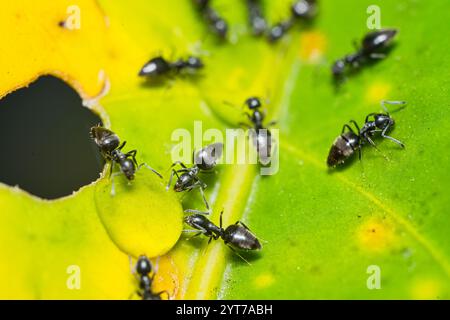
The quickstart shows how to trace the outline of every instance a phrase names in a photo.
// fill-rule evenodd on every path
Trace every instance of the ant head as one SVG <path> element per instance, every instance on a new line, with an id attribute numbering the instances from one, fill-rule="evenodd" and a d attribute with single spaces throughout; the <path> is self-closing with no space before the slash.
<path id="1" fill-rule="evenodd" d="M 198 166 L 202 170 L 210 170 L 216 166 L 217 161 L 221 158 L 223 151 L 223 143 L 217 143 L 211 144 L 198 151 L 194 156 L 194 164 Z"/>
<path id="2" fill-rule="evenodd" d="M 275 42 L 281 38 L 282 38 L 285 33 L 285 31 L 282 25 L 280 23 L 275 25 L 271 28 L 270 29 L 268 33 L 268 38 L 269 42 Z"/>
<path id="3" fill-rule="evenodd" d="M 203 214 L 195 213 L 197 214 L 192 214 L 186 217 L 185 216 L 184 222 L 188 225 L 195 228 L 200 225 L 201 226 L 205 224 L 208 220 Z"/>
<path id="4" fill-rule="evenodd" d="M 302 0 L 295 2 L 292 6 L 292 13 L 295 17 L 300 18 L 304 18 L 308 19 L 313 18 L 316 14 L 316 1 L 314 0 Z"/>
<path id="5" fill-rule="evenodd" d="M 152 266 L 150 261 L 147 256 L 142 255 L 140 256 L 139 257 L 136 266 L 136 272 L 140 275 L 145 275 L 149 274 L 152 270 Z"/>
<path id="6" fill-rule="evenodd" d="M 222 38 L 225 38 L 228 32 L 228 27 L 227 23 L 222 19 L 220 18 L 216 20 L 213 26 L 214 31 Z"/>
<path id="7" fill-rule="evenodd" d="M 255 17 L 251 22 L 253 33 L 256 36 L 258 36 L 263 35 L 267 28 L 267 23 L 265 19 L 261 17 Z"/>
<path id="8" fill-rule="evenodd" d="M 332 72 L 335 77 L 338 77 L 342 75 L 345 69 L 345 66 L 346 64 L 344 60 L 340 59 L 335 62 L 332 67 Z"/>
<path id="9" fill-rule="evenodd" d="M 187 224 L 191 226 L 193 225 L 196 219 L 196 215 L 194 214 L 192 215 L 188 215 L 190 216 L 185 217 L 184 222 Z"/>
<path id="10" fill-rule="evenodd" d="M 195 0 L 196 6 L 197 4 L 200 8 L 204 8 L 208 6 L 210 1 L 211 0 Z"/>
<path id="11" fill-rule="evenodd" d="M 201 59 L 197 57 L 191 56 L 187 58 L 187 65 L 192 68 L 197 69 L 203 68 L 204 66 L 204 65 Z"/>
<path id="12" fill-rule="evenodd" d="M 375 116 L 375 124 L 377 128 L 382 129 L 386 128 L 389 124 L 391 126 L 395 124 L 395 122 L 393 118 L 392 118 L 387 114 L 378 114 L 376 115 Z"/>
<path id="13" fill-rule="evenodd" d="M 245 105 L 251 110 L 257 109 L 261 107 L 262 105 L 260 99 L 256 97 L 251 97 L 245 101 Z"/>
<path id="14" fill-rule="evenodd" d="M 183 183 L 180 179 L 178 179 L 175 184 L 174 187 L 174 191 L 177 192 L 181 192 L 185 190 L 185 186 L 184 188 Z"/>

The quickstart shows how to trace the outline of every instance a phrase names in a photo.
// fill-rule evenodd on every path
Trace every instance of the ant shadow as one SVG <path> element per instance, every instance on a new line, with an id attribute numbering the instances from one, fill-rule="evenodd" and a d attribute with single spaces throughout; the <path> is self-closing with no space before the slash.
<path id="1" fill-rule="evenodd" d="M 335 167 L 330 168 L 329 166 L 328 170 L 328 174 L 331 175 L 335 173 L 342 172 L 346 170 L 353 165 L 356 161 L 360 162 L 363 160 L 359 161 L 358 156 L 359 155 L 355 155 L 345 161 L 344 163 Z"/>
<path id="2" fill-rule="evenodd" d="M 166 77 L 162 76 L 159 76 L 155 77 L 148 77 L 139 85 L 143 88 L 151 89 L 162 88 L 170 88 L 169 80 L 171 80 Z"/>
<path id="3" fill-rule="evenodd" d="M 316 19 L 303 19 L 296 24 L 297 26 L 296 28 L 301 30 L 304 31 L 309 31 L 315 27 L 316 25 Z"/>
<path id="4" fill-rule="evenodd" d="M 227 255 L 229 259 L 230 262 L 234 264 L 248 263 L 250 264 L 255 261 L 259 260 L 261 257 L 261 252 L 257 251 L 239 251 L 239 255 L 235 252 L 233 250 L 229 249 Z M 244 257 L 245 261 L 242 261 Z"/>
<path id="5" fill-rule="evenodd" d="M 205 240 L 208 241 L 208 239 L 202 236 L 202 234 L 197 235 L 199 236 L 190 235 L 190 233 L 184 232 L 184 236 L 183 237 L 184 243 L 193 248 L 201 250 L 203 247 L 205 251 L 207 249 L 207 245 L 205 245 Z"/>
<path id="6" fill-rule="evenodd" d="M 182 72 L 181 74 L 168 76 L 168 75 L 153 76 L 146 77 L 144 81 L 140 84 L 141 88 L 150 89 L 159 89 L 164 88 L 168 90 L 175 86 L 176 82 L 183 81 L 193 83 L 191 84 L 196 85 L 206 76 L 203 74 L 198 72 L 196 73 Z"/>

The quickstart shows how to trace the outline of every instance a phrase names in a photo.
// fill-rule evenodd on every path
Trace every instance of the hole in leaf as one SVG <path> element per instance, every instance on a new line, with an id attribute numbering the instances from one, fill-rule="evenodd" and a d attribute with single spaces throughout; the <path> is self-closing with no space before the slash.
<path id="1" fill-rule="evenodd" d="M 0 182 L 13 186 L 17 185 L 22 189 L 42 198 L 53 199 L 69 195 L 83 186 L 89 184 L 97 179 L 103 167 L 104 162 L 97 148 L 89 136 L 89 128 L 101 122 L 100 118 L 91 111 L 82 105 L 82 99 L 74 89 L 58 78 L 51 76 L 43 76 L 26 88 L 19 89 L 0 100 L 0 146 L 1 150 L 0 165 Z"/>

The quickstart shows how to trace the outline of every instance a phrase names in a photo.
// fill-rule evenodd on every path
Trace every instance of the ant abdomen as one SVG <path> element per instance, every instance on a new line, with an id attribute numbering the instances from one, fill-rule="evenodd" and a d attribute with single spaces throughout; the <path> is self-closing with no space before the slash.
<path id="1" fill-rule="evenodd" d="M 194 155 L 194 164 L 197 165 L 200 170 L 208 171 L 214 168 L 217 164 L 217 160 L 221 157 L 223 150 L 223 143 L 214 143 L 202 149 Z"/>
<path id="2" fill-rule="evenodd" d="M 99 147 L 101 151 L 107 153 L 111 153 L 111 152 L 119 147 L 120 141 L 119 137 L 113 132 L 110 130 L 103 127 L 97 126 L 91 128 L 90 134 L 91 136 Z"/>
<path id="3" fill-rule="evenodd" d="M 344 133 L 338 137 L 336 139 L 333 144 L 331 148 L 327 159 L 327 163 L 329 167 L 333 167 L 344 163 L 347 159 L 353 155 L 355 151 L 359 148 L 359 136 L 354 133 L 349 131 Z"/>
<path id="4" fill-rule="evenodd" d="M 238 224 L 234 224 L 227 227 L 223 233 L 222 236 L 224 243 L 230 245 L 235 248 L 241 250 L 260 250 L 262 247 L 257 237 L 246 228 Z"/>

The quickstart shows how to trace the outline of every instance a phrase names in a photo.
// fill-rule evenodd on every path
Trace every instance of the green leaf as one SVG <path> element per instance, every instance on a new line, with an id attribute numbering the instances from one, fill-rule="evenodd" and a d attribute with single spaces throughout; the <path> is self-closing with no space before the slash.
<path id="1" fill-rule="evenodd" d="M 211 108 L 228 126 L 236 122 L 220 101 L 231 99 L 241 101 L 246 97 L 264 92 L 264 85 L 272 91 L 269 117 L 278 120 L 280 131 L 280 172 L 272 177 L 260 177 L 254 167 L 224 167 L 218 180 L 219 186 L 210 196 L 214 199 L 215 213 L 212 218 L 216 223 L 221 208 L 225 209 L 225 226 L 241 218 L 259 236 L 267 242 L 259 255 L 249 257 L 252 265 L 248 266 L 221 243 L 190 248 L 182 243 L 174 250 L 193 250 L 191 254 L 185 254 L 185 263 L 190 263 L 188 279 L 185 284 L 186 298 L 258 299 L 263 298 L 297 299 L 310 298 L 403 298 L 449 298 L 450 248 L 446 239 L 448 226 L 446 189 L 448 185 L 449 159 L 447 148 L 448 77 L 442 71 L 448 69 L 448 62 L 443 60 L 447 47 L 442 44 L 442 35 L 431 30 L 445 30 L 445 19 L 436 18 L 435 12 L 443 12 L 443 5 L 435 1 L 422 4 L 407 1 L 397 2 L 380 2 L 383 27 L 397 27 L 400 31 L 395 48 L 387 59 L 363 70 L 348 80 L 338 92 L 331 83 L 330 66 L 333 60 L 352 51 L 352 40 L 366 34 L 365 9 L 370 5 L 370 1 L 337 3 L 321 0 L 321 13 L 313 29 L 292 37 L 289 45 L 295 56 L 277 57 L 287 49 L 281 45 L 267 49 L 258 43 L 248 49 L 252 40 L 239 41 L 239 61 L 224 63 L 226 55 L 237 56 L 236 46 L 213 50 L 223 61 L 212 63 L 217 69 L 226 64 L 230 70 L 226 73 L 211 72 L 210 79 L 221 78 L 221 88 L 211 93 L 213 81 L 206 83 L 202 94 Z M 355 161 L 343 169 L 329 172 L 325 163 L 330 146 L 344 124 L 352 118 L 362 123 L 367 113 L 379 111 L 381 99 L 408 100 L 408 108 L 393 115 L 397 121 L 393 135 L 406 143 L 406 151 L 387 141 L 377 141 L 389 161 L 373 149 L 365 148 L 363 162 Z M 369 290 L 367 284 L 370 274 L 366 272 L 371 265 L 379 266 L 381 273 L 381 290 Z M 240 68 L 247 70 L 240 80 L 234 78 Z M 264 62 L 251 60 L 251 58 L 265 56 Z M 413 17 L 420 11 L 420 23 Z M 192 264 L 192 254 L 198 257 Z"/>
<path id="2" fill-rule="evenodd" d="M 283 299 L 324 298 L 448 298 L 450 294 L 450 247 L 446 238 L 450 227 L 446 213 L 449 203 L 446 191 L 449 186 L 448 85 L 449 62 L 445 60 L 448 45 L 443 41 L 448 19 L 443 2 L 436 0 L 421 3 L 413 1 L 379 1 L 383 27 L 397 27 L 400 31 L 396 45 L 387 58 L 349 78 L 338 92 L 331 83 L 330 66 L 333 60 L 353 51 L 352 40 L 361 38 L 366 32 L 366 10 L 372 1 L 320 1 L 320 13 L 311 29 L 293 31 L 287 39 L 274 46 L 247 34 L 244 2 L 214 1 L 215 5 L 232 24 L 231 33 L 238 39 L 235 43 L 220 44 L 210 35 L 199 45 L 206 67 L 200 79 L 176 79 L 170 86 L 151 87 L 136 76 L 142 64 L 161 50 L 165 55 L 183 56 L 197 50 L 196 42 L 208 33 L 188 1 L 174 2 L 134 1 L 125 5 L 116 2 L 98 1 L 109 20 L 109 30 L 100 32 L 102 44 L 97 66 L 105 71 L 111 83 L 111 90 L 95 109 L 118 135 L 139 151 L 138 157 L 168 177 L 172 146 L 171 133 L 178 128 L 185 128 L 193 133 L 194 121 L 201 120 L 203 130 L 235 128 L 244 120 L 239 107 L 246 98 L 254 95 L 269 99 L 268 120 L 278 120 L 280 169 L 276 175 L 261 177 L 256 165 L 220 165 L 215 175 L 204 177 L 208 185 L 206 194 L 213 207 L 212 221 L 217 222 L 223 208 L 225 226 L 242 219 L 264 242 L 262 252 L 243 256 L 252 264 L 248 265 L 218 240 L 208 246 L 205 238 L 188 239 L 183 235 L 175 247 L 161 259 L 157 281 L 158 289 L 167 289 L 178 298 Z M 0 187 L 0 200 L 7 210 L 0 215 L 2 224 L 0 252 L 16 262 L 0 265 L 0 283 L 4 297 L 49 298 L 127 298 L 135 289 L 126 254 L 137 255 L 139 251 L 164 252 L 179 236 L 181 213 L 179 203 L 150 172 L 141 171 L 131 186 L 118 184 L 117 197 L 111 200 L 108 179 L 103 179 L 68 198 L 50 202 L 42 202 L 11 188 Z M 406 150 L 401 150 L 389 141 L 376 141 L 389 161 L 373 149 L 365 148 L 362 162 L 354 161 L 343 169 L 328 171 L 325 162 L 330 146 L 344 124 L 352 118 L 361 123 L 368 113 L 378 111 L 381 99 L 408 100 L 407 108 L 395 114 L 396 127 L 392 135 L 406 143 Z M 82 271 L 82 291 L 71 291 L 66 288 L 66 266 L 79 264 Z M 265 9 L 273 23 L 287 16 L 289 1 L 266 2 Z M 378 265 L 381 271 L 381 290 L 369 290 L 367 267 Z M 199 194 L 192 192 L 180 198 L 184 208 L 204 208 Z M 171 229 L 171 239 L 164 239 L 161 229 Z M 161 230 L 151 235 L 147 230 Z M 239 106 L 232 109 L 226 102 Z"/>

